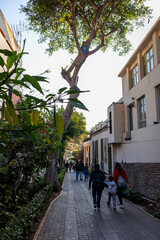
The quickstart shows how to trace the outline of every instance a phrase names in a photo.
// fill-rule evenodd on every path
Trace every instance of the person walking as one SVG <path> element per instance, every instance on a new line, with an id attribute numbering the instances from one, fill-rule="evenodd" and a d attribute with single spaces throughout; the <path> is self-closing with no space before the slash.
<path id="1" fill-rule="evenodd" d="M 89 183 L 89 189 L 91 189 L 91 183 L 92 185 L 92 193 L 93 199 L 94 209 L 98 208 L 99 211 L 100 209 L 100 204 L 102 192 L 104 188 L 104 183 L 105 177 L 104 172 L 101 171 L 100 168 L 99 164 L 97 164 L 94 166 L 94 170 L 91 174 L 90 180 Z"/>
<path id="2" fill-rule="evenodd" d="M 107 203 L 110 208 L 111 197 L 112 198 L 113 208 L 115 211 L 116 209 L 116 197 L 117 185 L 113 179 L 113 177 L 111 176 L 109 176 L 108 180 L 109 178 L 108 187 L 108 199 Z"/>
<path id="3" fill-rule="evenodd" d="M 89 179 L 88 178 L 88 168 L 89 168 L 87 163 L 85 163 L 84 170 L 85 180 Z"/>
<path id="4" fill-rule="evenodd" d="M 76 178 L 77 181 L 79 176 L 80 170 L 79 163 L 78 159 L 75 164 Z"/>
<path id="5" fill-rule="evenodd" d="M 84 179 L 83 178 L 84 164 L 82 160 L 80 160 L 79 166 L 80 176 L 80 180 Z"/>
<path id="6" fill-rule="evenodd" d="M 127 187 L 129 187 L 128 178 L 125 170 L 121 167 L 120 163 L 117 162 L 115 165 L 114 171 L 113 174 L 113 180 L 116 182 L 117 186 L 117 194 L 119 199 L 119 203 L 121 204 L 118 206 L 122 209 L 124 208 L 123 205 L 122 197 L 123 195 L 123 191 L 127 184 Z"/>

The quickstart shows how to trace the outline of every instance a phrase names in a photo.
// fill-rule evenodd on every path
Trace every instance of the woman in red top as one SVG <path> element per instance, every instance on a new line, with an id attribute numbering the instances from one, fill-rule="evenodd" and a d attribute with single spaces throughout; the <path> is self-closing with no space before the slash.
<path id="1" fill-rule="evenodd" d="M 127 185 L 127 187 L 129 187 L 128 178 L 124 169 L 123 170 L 120 164 L 120 163 L 116 163 L 115 166 L 115 168 L 113 174 L 113 179 L 116 183 L 118 182 L 118 178 L 120 174 L 125 181 L 126 181 Z M 118 186 L 118 183 L 117 186 L 117 193 L 119 200 L 120 204 L 120 208 L 123 208 L 122 195 L 122 193 L 124 189 L 124 187 L 122 187 Z"/>

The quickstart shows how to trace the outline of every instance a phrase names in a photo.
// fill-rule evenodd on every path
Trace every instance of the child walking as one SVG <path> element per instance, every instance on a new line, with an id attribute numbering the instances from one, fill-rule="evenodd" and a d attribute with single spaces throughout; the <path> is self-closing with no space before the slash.
<path id="1" fill-rule="evenodd" d="M 115 211 L 116 209 L 116 197 L 117 185 L 113 179 L 113 177 L 111 176 L 109 176 L 108 180 L 109 178 L 108 187 L 108 199 L 107 203 L 110 208 L 111 197 L 112 198 L 113 208 Z"/>

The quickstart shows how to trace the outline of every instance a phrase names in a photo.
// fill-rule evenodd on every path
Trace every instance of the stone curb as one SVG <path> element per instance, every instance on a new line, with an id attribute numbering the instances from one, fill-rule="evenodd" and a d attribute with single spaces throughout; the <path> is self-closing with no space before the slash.
<path id="1" fill-rule="evenodd" d="M 152 215 L 152 214 L 149 213 L 142 208 L 130 201 L 124 198 L 125 200 L 134 206 L 138 209 L 151 217 L 160 223 L 160 220 Z"/>

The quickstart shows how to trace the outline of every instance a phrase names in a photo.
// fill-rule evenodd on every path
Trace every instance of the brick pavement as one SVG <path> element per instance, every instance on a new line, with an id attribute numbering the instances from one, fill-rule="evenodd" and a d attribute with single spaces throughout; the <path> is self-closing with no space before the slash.
<path id="1" fill-rule="evenodd" d="M 34 237 L 34 240 L 160 240 L 160 222 L 144 212 L 140 210 L 134 205 L 124 200 L 124 209 L 119 209 L 117 206 L 117 211 L 113 211 L 112 206 L 109 209 L 106 203 L 107 197 L 107 189 L 103 191 L 101 203 L 101 210 L 99 211 L 93 209 L 93 205 L 91 193 L 88 189 L 88 181 L 75 181 L 75 173 L 67 173 L 65 177 L 64 185 L 62 193 L 58 199 L 52 203 L 47 216 L 41 229 L 38 230 L 39 234 L 38 237 Z"/>

